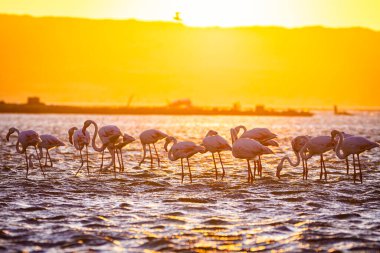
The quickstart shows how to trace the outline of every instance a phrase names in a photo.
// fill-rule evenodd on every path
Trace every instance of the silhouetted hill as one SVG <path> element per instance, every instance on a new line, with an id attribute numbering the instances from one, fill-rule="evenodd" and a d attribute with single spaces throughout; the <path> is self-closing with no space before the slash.
<path id="1" fill-rule="evenodd" d="M 0 83 L 2 91 L 0 98 L 9 101 L 22 101 L 29 95 L 39 95 L 48 103 L 63 103 L 124 104 L 132 93 L 140 103 L 162 103 L 167 99 L 189 97 L 198 105 L 225 104 L 240 101 L 244 104 L 262 103 L 274 106 L 283 105 L 308 106 L 338 104 L 347 105 L 380 106 L 377 92 L 380 81 L 380 33 L 363 28 L 339 29 L 330 29 L 319 27 L 288 29 L 277 27 L 211 28 L 193 28 L 174 23 L 106 20 L 94 20 L 71 18 L 38 18 L 23 16 L 0 15 Z"/>

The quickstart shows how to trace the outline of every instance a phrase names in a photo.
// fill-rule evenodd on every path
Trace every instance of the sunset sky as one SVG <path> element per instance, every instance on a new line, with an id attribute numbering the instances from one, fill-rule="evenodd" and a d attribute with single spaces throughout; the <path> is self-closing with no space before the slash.
<path id="1" fill-rule="evenodd" d="M 240 26 L 263 25 L 272 25 L 290 27 L 295 27 L 315 25 L 320 25 L 332 27 L 348 27 L 357 26 L 380 30 L 380 0 L 375 0 L 0 0 L 0 13 L 19 14 L 28 14 L 36 16 L 56 16 L 124 19 L 159 20 L 172 21 L 175 12 L 180 11 L 184 24 L 194 26 Z"/>
<path id="2" fill-rule="evenodd" d="M 354 108 L 371 107 L 380 107 L 377 91 L 380 80 L 380 48 L 380 0 L 168 0 L 0 0 L 0 66 L 1 70 L 0 81 L 1 88 L 0 101 L 23 103 L 28 96 L 38 96 L 48 104 L 113 105 L 125 105 L 130 97 L 134 96 L 133 105 L 162 105 L 171 100 L 189 98 L 197 105 L 212 106 L 228 106 L 240 101 L 245 107 L 260 104 L 276 107 L 330 107 L 335 104 Z M 179 11 L 184 25 L 173 22 L 173 16 Z M 166 23 L 125 21 L 129 19 L 148 21 L 166 21 Z M 326 29 L 321 27 L 345 28 L 362 27 L 366 29 Z M 259 27 L 238 28 L 234 26 L 255 26 Z M 307 26 L 322 26 L 297 29 L 292 29 Z M 48 16 L 57 18 L 41 18 Z"/>

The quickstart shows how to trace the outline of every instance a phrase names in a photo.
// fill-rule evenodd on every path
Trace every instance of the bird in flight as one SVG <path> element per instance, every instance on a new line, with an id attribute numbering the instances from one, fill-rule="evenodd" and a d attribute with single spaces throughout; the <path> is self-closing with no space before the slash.
<path id="1" fill-rule="evenodd" d="M 172 18 L 176 21 L 179 22 L 183 21 L 182 20 L 180 16 L 180 12 L 176 12 L 174 17 Z"/>

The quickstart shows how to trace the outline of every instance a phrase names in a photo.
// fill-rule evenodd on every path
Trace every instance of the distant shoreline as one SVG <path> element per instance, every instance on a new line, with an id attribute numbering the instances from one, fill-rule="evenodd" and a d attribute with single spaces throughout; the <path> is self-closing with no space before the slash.
<path id="1" fill-rule="evenodd" d="M 280 116 L 309 117 L 315 115 L 310 112 L 290 109 L 286 110 L 279 110 L 267 109 L 258 111 L 256 110 L 239 110 L 219 108 L 216 107 L 212 108 L 190 107 L 190 108 L 162 107 L 87 107 L 71 106 L 49 105 L 10 104 L 9 104 L 3 103 L 5 104 L 0 104 L 0 113 L 5 114 L 3 113 L 48 114 L 98 114 L 121 115 L 222 115 L 227 116 L 231 115 L 242 116 Z"/>

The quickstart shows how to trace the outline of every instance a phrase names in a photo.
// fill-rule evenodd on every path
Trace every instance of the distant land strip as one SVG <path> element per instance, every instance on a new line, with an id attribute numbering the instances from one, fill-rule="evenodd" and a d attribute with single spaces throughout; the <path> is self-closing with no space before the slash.
<path id="1" fill-rule="evenodd" d="M 109 107 L 105 106 L 99 107 L 86 107 L 74 106 L 52 105 L 11 104 L 3 103 L 0 106 L 0 113 L 32 113 L 43 114 L 47 113 L 56 114 L 99 114 L 142 115 L 235 115 L 258 116 L 302 116 L 304 117 L 313 116 L 313 113 L 307 111 L 295 110 L 291 109 L 283 110 L 266 109 L 261 107 L 255 109 L 247 110 L 238 110 L 230 108 L 222 108 L 214 107 L 210 108 L 194 107 L 185 107 L 187 108 L 166 106 L 158 107 L 130 107 L 126 106 L 122 107 Z"/>

